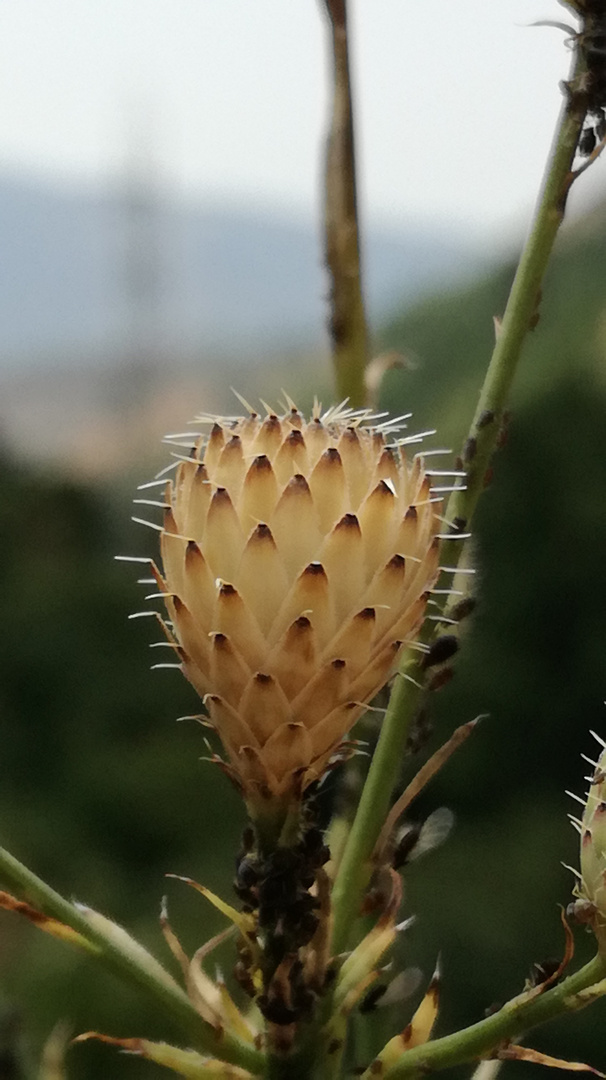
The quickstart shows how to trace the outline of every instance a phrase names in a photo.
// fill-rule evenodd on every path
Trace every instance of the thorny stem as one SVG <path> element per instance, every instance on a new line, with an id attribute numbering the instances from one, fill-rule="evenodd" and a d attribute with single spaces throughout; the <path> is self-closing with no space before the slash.
<path id="1" fill-rule="evenodd" d="M 567 195 L 574 176 L 572 169 L 575 151 L 586 113 L 580 95 L 572 93 L 567 96 L 561 111 L 534 220 L 518 266 L 492 357 L 486 374 L 477 409 L 462 456 L 469 469 L 467 486 L 452 493 L 446 515 L 449 521 L 458 520 L 458 532 L 468 528 L 485 483 L 486 470 L 497 443 L 500 420 L 521 353 L 524 338 L 536 319 L 542 281 L 558 230 L 563 220 Z M 390 806 L 392 793 L 399 776 L 406 740 L 412 720 L 423 696 L 421 660 L 408 650 L 403 657 L 357 811 L 342 858 L 333 894 L 333 952 L 344 950 L 371 871 L 370 858 Z M 460 540 L 443 540 L 441 546 L 441 565 L 459 566 L 466 545 Z M 583 69 L 582 57 L 577 55 L 570 83 L 575 85 Z M 439 633 L 440 623 L 426 623 L 425 642 Z"/>
<path id="2" fill-rule="evenodd" d="M 558 231 L 563 221 L 568 193 L 576 175 L 572 170 L 576 148 L 585 117 L 585 106 L 580 95 L 572 93 L 563 103 L 534 220 L 516 272 L 501 325 L 497 327 L 496 342 L 462 456 L 467 472 L 466 487 L 452 493 L 445 516 L 451 521 L 459 519 L 463 531 L 469 523 L 485 484 L 486 471 L 497 443 L 504 409 L 526 335 L 538 320 L 542 282 Z M 442 559 L 454 566 L 461 553 L 461 545 L 454 541 L 444 543 Z M 585 66 L 580 55 L 574 65 L 570 85 L 574 86 Z"/>
<path id="3" fill-rule="evenodd" d="M 331 126 L 327 140 L 325 170 L 325 230 L 326 262 L 331 279 L 330 326 L 338 397 L 349 399 L 349 403 L 356 408 L 364 405 L 366 396 L 364 377 L 368 356 L 368 334 L 362 285 L 356 183 L 353 110 L 349 64 L 347 26 L 347 0 L 322 0 L 329 17 L 332 35 L 333 61 L 333 94 Z"/>
<path id="4" fill-rule="evenodd" d="M 66 900 L 4 849 L 0 847 L 0 878 L 41 910 L 81 934 L 107 968 L 145 993 L 178 1025 L 189 1045 L 258 1074 L 263 1070 L 264 1056 L 237 1038 L 226 1033 L 219 1034 L 201 1018 L 185 993 L 168 975 L 160 970 L 156 973 L 141 959 L 121 948 L 118 942 L 112 939 L 97 926 L 91 925 L 84 911 Z"/>
<path id="5" fill-rule="evenodd" d="M 358 912 L 363 892 L 368 882 L 370 870 L 369 860 L 390 807 L 392 792 L 400 772 L 402 756 L 410 721 L 421 695 L 421 688 L 403 677 L 407 669 L 416 662 L 414 655 L 407 651 L 400 666 L 400 671 L 394 684 L 389 703 L 381 728 L 381 733 L 370 766 L 359 804 L 343 854 L 332 894 L 333 928 L 332 949 L 333 955 L 346 950 L 352 926 Z"/>
<path id="6" fill-rule="evenodd" d="M 469 1027 L 405 1052 L 397 1062 L 383 1073 L 375 1073 L 371 1066 L 363 1076 L 363 1080 L 370 1080 L 378 1075 L 384 1080 L 411 1080 L 428 1072 L 470 1062 L 489 1055 L 500 1046 L 517 1037 L 522 1032 L 585 1006 L 594 1000 L 590 989 L 606 976 L 606 962 L 598 955 L 581 969 L 541 995 L 529 1000 L 521 997 L 508 1003 L 496 1013 Z M 597 993 L 604 993 L 603 987 Z"/>

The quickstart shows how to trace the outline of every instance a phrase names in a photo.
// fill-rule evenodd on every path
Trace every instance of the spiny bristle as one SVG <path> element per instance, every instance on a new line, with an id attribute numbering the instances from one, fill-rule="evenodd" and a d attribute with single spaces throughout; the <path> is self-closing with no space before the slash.
<path id="1" fill-rule="evenodd" d="M 584 807 L 586 804 L 586 799 L 582 798 L 575 793 L 569 790 L 565 790 L 565 794 L 567 795 Z"/>

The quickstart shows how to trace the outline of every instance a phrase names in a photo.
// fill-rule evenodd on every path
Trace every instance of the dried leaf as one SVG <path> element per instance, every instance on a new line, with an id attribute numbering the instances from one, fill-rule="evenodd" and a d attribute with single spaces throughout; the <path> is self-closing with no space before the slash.
<path id="1" fill-rule="evenodd" d="M 440 963 L 438 959 L 435 970 L 427 990 L 410 1023 L 405 1029 L 401 1036 L 404 1049 L 409 1049 L 421 1045 L 429 1040 L 438 1013 L 441 981 Z"/>
<path id="2" fill-rule="evenodd" d="M 168 917 L 168 913 L 166 903 L 166 898 L 163 898 L 160 919 L 160 926 L 166 942 L 173 956 L 177 961 L 183 973 L 184 978 L 187 979 L 189 968 L 189 960 L 170 924 Z"/>
<path id="3" fill-rule="evenodd" d="M 374 851 L 374 856 L 377 861 L 381 861 L 397 821 L 415 798 L 445 763 L 460 745 L 469 737 L 476 727 L 480 717 L 460 726 L 454 731 L 452 735 L 428 760 L 419 770 L 413 779 L 391 809 L 382 829 Z"/>
<path id="4" fill-rule="evenodd" d="M 434 973 L 424 996 L 410 1022 L 403 1031 L 388 1042 L 373 1064 L 379 1074 L 377 1063 L 381 1064 L 381 1072 L 390 1068 L 400 1059 L 403 1052 L 426 1043 L 429 1039 L 438 1013 L 440 982 L 440 966 L 438 961 Z"/>
<path id="5" fill-rule="evenodd" d="M 68 926 L 55 919 L 44 914 L 24 901 L 19 900 L 7 892 L 0 891 L 0 908 L 18 913 L 24 916 L 31 922 L 43 931 L 60 940 L 74 944 L 90 952 L 98 954 L 101 950 L 82 935 Z"/>
<path id="6" fill-rule="evenodd" d="M 368 975 L 373 972 L 373 981 L 376 976 L 376 968 L 384 954 L 394 942 L 397 935 L 396 918 L 400 905 L 402 889 L 400 876 L 392 872 L 393 891 L 388 910 L 345 960 L 340 971 L 335 994 L 335 1003 L 338 1009 L 347 1001 L 351 1007 L 368 988 L 369 984 Z M 358 987 L 359 993 L 351 995 Z"/>
<path id="7" fill-rule="evenodd" d="M 223 914 L 235 925 L 250 947 L 250 934 L 254 932 L 255 923 L 251 915 L 237 911 L 234 907 L 224 901 L 210 890 L 196 882 L 191 878 L 174 874 L 167 874 L 166 876 L 189 884 L 206 898 Z"/>
<path id="8" fill-rule="evenodd" d="M 525 1061 L 570 1071 L 588 1071 L 599 1077 L 603 1078 L 605 1074 L 586 1064 L 577 1062 L 572 1062 L 556 1058 L 533 1049 L 514 1044 L 509 1044 L 499 1050 L 498 1057 L 502 1060 L 510 1060 Z"/>
<path id="9" fill-rule="evenodd" d="M 170 925 L 165 900 L 161 912 L 161 928 L 168 945 L 182 969 L 188 994 L 194 1006 L 204 1020 L 218 1031 L 228 1029 L 245 1041 L 254 1042 L 254 1036 L 230 995 L 222 979 L 212 980 L 203 969 L 203 961 L 214 949 L 234 933 L 233 925 L 216 935 L 198 949 L 190 961 Z"/>
<path id="10" fill-rule="evenodd" d="M 95 1032 L 87 1032 L 75 1038 L 73 1042 L 81 1042 L 94 1039 L 116 1046 L 124 1051 L 144 1058 L 165 1067 L 189 1080 L 252 1080 L 252 1076 L 248 1071 L 219 1060 L 206 1057 L 192 1050 L 178 1048 L 163 1042 L 157 1042 L 136 1038 L 115 1038 Z"/>

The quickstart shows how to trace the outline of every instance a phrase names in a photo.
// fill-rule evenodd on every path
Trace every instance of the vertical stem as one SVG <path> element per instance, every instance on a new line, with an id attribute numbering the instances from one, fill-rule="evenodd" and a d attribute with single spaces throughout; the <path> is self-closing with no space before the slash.
<path id="1" fill-rule="evenodd" d="M 332 118 L 326 148 L 325 179 L 325 232 L 326 260 L 331 280 L 330 325 L 337 389 L 339 397 L 348 397 L 352 406 L 357 407 L 364 405 L 366 394 L 364 376 L 368 355 L 368 335 L 362 284 L 356 182 L 353 110 L 349 64 L 347 22 L 347 0 L 323 0 L 329 17 L 332 36 L 333 78 Z"/>
<path id="2" fill-rule="evenodd" d="M 466 490 L 455 491 L 450 499 L 446 516 L 451 520 L 457 518 L 468 523 L 483 489 L 486 471 L 497 442 L 501 418 L 527 333 L 538 321 L 542 282 L 558 231 L 563 221 L 568 193 L 575 176 L 572 170 L 575 152 L 586 113 L 586 103 L 583 95 L 574 91 L 585 68 L 581 54 L 576 59 L 569 85 L 572 89 L 562 107 L 533 223 L 516 272 L 502 322 L 497 329 L 496 343 L 486 375 L 466 445 L 474 445 L 473 460 L 465 462 L 467 469 Z M 444 547 L 443 558 L 451 566 L 460 555 L 461 545 L 451 541 Z"/>
<path id="3" fill-rule="evenodd" d="M 332 952 L 337 954 L 345 950 L 353 923 L 360 907 L 361 897 L 369 879 L 371 855 L 390 807 L 392 792 L 401 770 L 402 758 L 410 723 L 421 695 L 421 688 L 404 678 L 405 663 L 411 659 L 408 652 L 396 678 L 356 815 L 351 828 L 332 893 L 333 919 Z"/>
<path id="4" fill-rule="evenodd" d="M 458 532 L 467 528 L 483 488 L 486 470 L 497 442 L 500 418 L 520 358 L 523 342 L 537 315 L 542 280 L 564 212 L 568 192 L 574 176 L 572 169 L 575 152 L 585 115 L 585 104 L 581 94 L 574 92 L 583 69 L 582 56 L 578 55 L 573 69 L 569 93 L 561 111 L 534 220 L 518 266 L 492 358 L 489 365 L 466 447 L 473 443 L 474 451 L 467 488 L 454 493 L 448 505 L 447 516 L 452 521 L 458 517 Z M 356 915 L 371 872 L 370 858 L 391 803 L 391 794 L 400 770 L 409 726 L 422 697 L 422 687 L 403 678 L 404 670 L 416 680 L 424 680 L 420 662 L 409 654 L 405 654 L 392 694 L 355 819 L 344 850 L 333 892 L 334 952 L 342 951 L 346 946 L 352 922 Z M 464 542 L 446 539 L 442 543 L 441 560 L 443 565 L 457 566 L 465 549 Z M 439 624 L 426 624 L 422 640 L 429 641 Z"/>

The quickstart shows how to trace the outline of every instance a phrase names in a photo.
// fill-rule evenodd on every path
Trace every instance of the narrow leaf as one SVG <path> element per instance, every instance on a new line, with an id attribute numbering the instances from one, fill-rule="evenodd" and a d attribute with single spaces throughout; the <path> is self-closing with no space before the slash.
<path id="1" fill-rule="evenodd" d="M 27 903 L 19 900 L 7 892 L 0 891 L 0 908 L 18 913 L 24 916 L 31 922 L 43 931 L 60 940 L 74 944 L 97 955 L 101 950 L 90 942 L 79 933 L 58 920 L 46 915 Z"/>
<path id="2" fill-rule="evenodd" d="M 235 925 L 250 946 L 250 940 L 249 935 L 254 929 L 254 921 L 252 917 L 245 913 L 239 912 L 233 907 L 204 886 L 196 882 L 191 878 L 173 874 L 167 874 L 167 876 L 184 882 L 190 885 L 205 897 L 224 915 Z"/>
<path id="3" fill-rule="evenodd" d="M 371 1068 L 379 1076 L 396 1064 L 404 1052 L 426 1043 L 429 1039 L 438 1013 L 440 981 L 439 960 L 427 990 L 411 1021 L 402 1032 L 390 1040 L 375 1060 Z"/>
<path id="4" fill-rule="evenodd" d="M 75 1038 L 74 1042 L 82 1042 L 93 1038 L 118 1047 L 124 1051 L 144 1058 L 165 1067 L 189 1080 L 243 1080 L 252 1080 L 252 1074 L 245 1070 L 214 1058 L 208 1058 L 192 1050 L 179 1048 L 163 1042 L 155 1042 L 138 1038 L 115 1038 L 95 1032 L 87 1032 Z"/>
<path id="5" fill-rule="evenodd" d="M 603 1078 L 605 1074 L 586 1064 L 577 1062 L 572 1062 L 547 1055 L 539 1051 L 514 1044 L 510 1044 L 498 1051 L 498 1055 L 501 1060 L 510 1060 L 525 1061 L 570 1071 L 588 1071 L 599 1077 Z"/>

